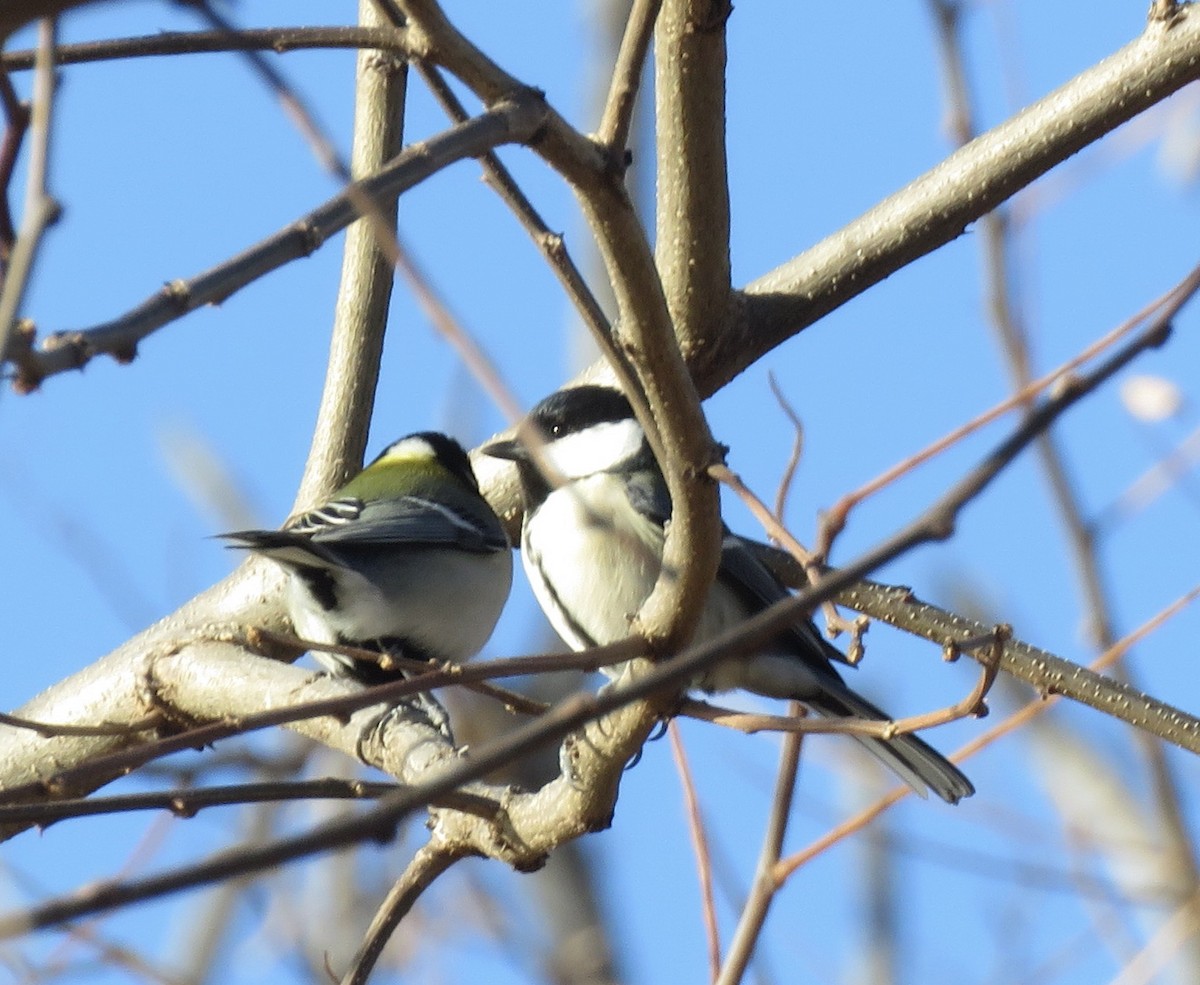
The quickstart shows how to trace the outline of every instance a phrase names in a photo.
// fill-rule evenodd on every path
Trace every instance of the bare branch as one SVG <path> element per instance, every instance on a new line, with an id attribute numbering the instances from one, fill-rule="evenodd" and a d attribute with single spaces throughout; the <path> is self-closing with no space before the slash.
<path id="1" fill-rule="evenodd" d="M 973 222 L 1085 146 L 1200 77 L 1200 8 L 1185 4 L 1172 23 L 1150 22 L 1141 36 L 1005 122 L 981 135 L 925 174 L 821 242 L 746 286 L 741 321 L 719 336 L 711 347 L 688 356 L 703 394 L 714 393 L 763 354 L 912 261 L 955 239 Z"/>
<path id="2" fill-rule="evenodd" d="M 38 250 L 46 230 L 59 217 L 60 207 L 49 192 L 50 143 L 56 83 L 55 49 L 58 23 L 52 18 L 41 21 L 32 107 L 29 122 L 29 130 L 32 137 L 23 220 L 0 283 L 0 367 L 9 359 L 22 303 Z"/>
<path id="3" fill-rule="evenodd" d="M 688 821 L 688 827 L 696 859 L 700 886 L 701 903 L 707 943 L 711 977 L 715 979 L 721 965 L 719 925 L 717 921 L 713 891 L 712 863 L 704 821 L 686 752 L 677 723 L 673 721 L 668 724 L 668 732 L 672 753 L 681 782 Z"/>
<path id="4" fill-rule="evenodd" d="M 598 139 L 609 147 L 614 154 L 626 153 L 641 79 L 662 0 L 633 0 L 613 72 L 608 95 L 597 132 Z"/>
<path id="5" fill-rule="evenodd" d="M 126 360 L 134 357 L 138 343 L 159 328 L 201 305 L 220 302 L 238 289 L 290 261 L 308 255 L 359 216 L 352 199 L 357 193 L 383 207 L 398 195 L 453 162 L 475 156 L 498 144 L 527 141 L 538 131 L 545 107 L 540 99 L 528 94 L 526 99 L 501 104 L 469 122 L 408 148 L 377 174 L 361 180 L 293 224 L 228 261 L 187 281 L 174 281 L 121 318 L 88 329 L 51 334 L 39 347 L 23 355 L 18 364 L 17 387 L 28 391 L 48 376 L 83 366 L 99 353 Z"/>
<path id="6" fill-rule="evenodd" d="M 262 782 L 194 789 L 184 788 L 167 791 L 63 800 L 36 804 L 0 805 L 0 824 L 32 824 L 43 828 L 62 819 L 147 810 L 166 810 L 180 817 L 189 818 L 209 807 L 295 800 L 330 799 L 376 799 L 397 789 L 395 784 L 369 783 L 363 781 L 327 778 L 310 781 Z"/>
<path id="7" fill-rule="evenodd" d="M 685 353 L 719 335 L 732 311 L 729 241 L 730 220 L 725 125 L 726 22 L 732 11 L 730 0 L 665 0 L 655 29 L 655 84 L 657 135 L 657 211 L 656 260 L 679 343 Z"/>
<path id="8" fill-rule="evenodd" d="M 735 985 L 742 980 L 756 945 L 778 885 L 774 877 L 774 869 L 781 856 L 797 778 L 802 739 L 802 733 L 794 733 L 784 736 L 770 813 L 752 885 L 733 936 L 725 961 L 713 985 Z M 793 702 L 788 713 L 803 715 L 803 709 Z"/>
<path id="9" fill-rule="evenodd" d="M 379 908 L 349 969 L 341 980 L 343 985 L 365 985 L 385 946 L 401 920 L 412 908 L 422 893 L 442 874 L 462 857 L 431 845 L 426 845 L 418 850 Z"/>
<path id="10" fill-rule="evenodd" d="M 327 27 L 289 27 L 177 32 L 168 32 L 138 37 L 59 45 L 55 50 L 58 65 L 69 65 L 134 58 L 237 51 L 271 51 L 280 54 L 298 50 L 321 49 L 368 48 L 407 56 L 408 48 L 403 30 L 392 27 L 331 26 Z M 33 67 L 36 53 L 30 49 L 0 53 L 0 67 L 9 71 L 25 70 Z"/>

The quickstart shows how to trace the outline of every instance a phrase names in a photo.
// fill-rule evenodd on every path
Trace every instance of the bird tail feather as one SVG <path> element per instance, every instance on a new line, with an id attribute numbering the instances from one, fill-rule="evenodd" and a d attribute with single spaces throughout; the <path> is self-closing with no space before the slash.
<path id="1" fill-rule="evenodd" d="M 924 798 L 930 789 L 947 803 L 953 804 L 974 793 L 974 786 L 963 773 L 930 745 L 914 734 L 901 734 L 889 739 L 863 735 L 853 736 L 877 759 Z M 805 698 L 806 702 L 817 712 L 827 717 L 843 717 L 887 721 L 890 716 L 848 688 L 827 688 L 819 699 Z"/>

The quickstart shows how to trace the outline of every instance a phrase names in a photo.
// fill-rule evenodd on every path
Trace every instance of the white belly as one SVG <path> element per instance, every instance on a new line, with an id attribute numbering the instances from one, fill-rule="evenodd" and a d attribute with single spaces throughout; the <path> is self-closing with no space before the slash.
<path id="1" fill-rule="evenodd" d="M 641 517 L 630 507 L 620 479 L 601 473 L 551 492 L 522 534 L 522 559 L 531 587 L 554 629 L 574 649 L 614 642 L 629 635 L 630 622 L 655 585 L 661 564 L 663 532 L 656 524 Z"/>

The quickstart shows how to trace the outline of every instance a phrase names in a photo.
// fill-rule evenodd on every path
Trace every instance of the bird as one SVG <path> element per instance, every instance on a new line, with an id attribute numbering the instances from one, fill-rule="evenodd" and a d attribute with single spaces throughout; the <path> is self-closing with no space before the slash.
<path id="1" fill-rule="evenodd" d="M 530 411 L 524 424 L 542 437 L 541 452 L 561 482 L 550 481 L 520 439 L 498 440 L 482 447 L 483 454 L 515 462 L 524 503 L 521 539 L 522 564 L 535 596 L 554 629 L 573 650 L 621 641 L 630 634 L 630 623 L 658 579 L 671 503 L 666 481 L 625 395 L 613 387 L 584 385 L 552 393 Z M 849 663 L 842 653 L 822 637 L 810 618 L 802 617 L 755 655 L 719 662 L 692 686 L 709 693 L 740 689 L 771 698 L 797 700 L 822 716 L 885 721 L 889 716 L 846 685 L 833 662 Z M 724 529 L 719 569 L 692 639 L 698 643 L 711 639 L 789 595 L 788 590 L 749 548 L 749 542 Z M 915 734 L 903 734 L 888 738 L 854 735 L 865 748 L 923 797 L 930 789 L 949 804 L 971 795 L 975 788 L 961 771 Z"/>
<path id="2" fill-rule="evenodd" d="M 288 572 L 287 607 L 297 635 L 312 642 L 360 647 L 386 654 L 442 662 L 461 662 L 477 653 L 489 638 L 508 597 L 512 580 L 512 549 L 501 523 L 481 493 L 467 453 L 457 441 L 439 432 L 422 431 L 399 438 L 320 506 L 294 517 L 278 530 L 241 530 L 218 535 L 233 549 L 244 549 L 269 559 Z M 404 676 L 370 661 L 317 650 L 313 657 L 330 673 L 374 685 Z"/>

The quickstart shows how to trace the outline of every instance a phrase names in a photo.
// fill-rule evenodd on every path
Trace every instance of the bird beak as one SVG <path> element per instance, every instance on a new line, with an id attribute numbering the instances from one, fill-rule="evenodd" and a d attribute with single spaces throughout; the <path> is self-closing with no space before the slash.
<path id="1" fill-rule="evenodd" d="M 495 458 L 513 461 L 520 461 L 528 459 L 528 453 L 523 444 L 518 439 L 511 439 L 493 442 L 479 449 L 484 455 Z"/>

